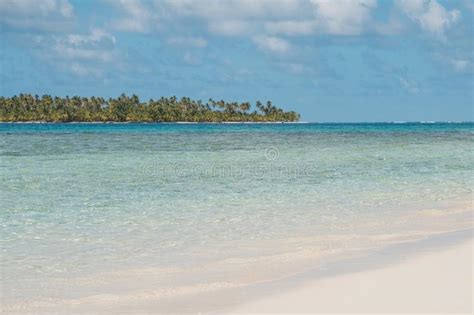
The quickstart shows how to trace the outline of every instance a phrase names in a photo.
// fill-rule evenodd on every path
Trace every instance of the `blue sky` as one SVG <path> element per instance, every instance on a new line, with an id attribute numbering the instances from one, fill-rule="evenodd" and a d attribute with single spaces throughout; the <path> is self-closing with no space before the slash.
<path id="1" fill-rule="evenodd" d="M 473 24 L 474 0 L 401 0 L 387 1 L 365 0 L 276 0 L 272 1 L 228 0 L 119 1 L 27 0 L 0 0 L 0 94 L 6 96 L 21 93 L 112 97 L 123 93 L 139 95 L 142 100 L 174 95 L 206 100 L 210 98 L 237 101 L 271 100 L 278 106 L 300 112 L 304 121 L 414 121 L 427 120 L 446 121 L 473 120 L 474 28 Z"/>

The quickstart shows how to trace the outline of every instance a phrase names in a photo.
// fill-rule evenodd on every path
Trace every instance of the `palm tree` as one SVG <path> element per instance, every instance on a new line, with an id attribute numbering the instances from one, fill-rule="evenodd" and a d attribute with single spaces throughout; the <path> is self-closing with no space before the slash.
<path id="1" fill-rule="evenodd" d="M 77 96 L 61 98 L 48 95 L 40 96 L 28 94 L 20 94 L 8 98 L 0 96 L 0 121 L 15 121 L 38 120 L 67 122 L 72 121 L 158 121 L 191 121 L 195 122 L 212 121 L 218 122 L 225 121 L 295 121 L 299 119 L 299 114 L 295 112 L 287 112 L 275 107 L 269 100 L 264 107 L 260 101 L 256 102 L 257 111 L 249 112 L 252 108 L 249 102 L 226 102 L 222 100 L 217 102 L 210 98 L 207 104 L 184 97 L 179 100 L 174 96 L 168 98 L 162 97 L 156 101 L 152 99 L 145 103 L 141 103 L 137 95 L 128 96 L 122 93 L 118 98 L 105 99 L 101 97 L 81 97 Z"/>

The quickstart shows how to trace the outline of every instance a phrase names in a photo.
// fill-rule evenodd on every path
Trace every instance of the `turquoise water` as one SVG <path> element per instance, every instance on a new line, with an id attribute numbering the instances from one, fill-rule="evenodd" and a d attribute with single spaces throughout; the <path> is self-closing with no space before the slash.
<path id="1" fill-rule="evenodd" d="M 155 270 L 189 270 L 239 258 L 250 264 L 261 256 L 269 257 L 307 248 L 349 248 L 361 240 L 355 237 L 344 238 L 344 244 L 324 241 L 335 235 L 385 234 L 407 232 L 397 224 L 418 211 L 434 208 L 448 209 L 451 202 L 471 201 L 473 178 L 473 123 L 393 124 L 34 124 L 0 124 L 0 199 L 2 298 L 7 303 L 18 303 L 27 300 L 79 298 L 91 293 L 105 293 L 104 283 L 92 285 L 83 279 L 97 279 L 108 273 L 151 268 Z M 191 286 L 199 281 L 187 274 L 150 283 L 170 290 L 184 283 Z M 230 283 L 233 271 L 242 276 L 238 265 L 226 263 Z M 313 240 L 320 240 L 316 247 Z"/>

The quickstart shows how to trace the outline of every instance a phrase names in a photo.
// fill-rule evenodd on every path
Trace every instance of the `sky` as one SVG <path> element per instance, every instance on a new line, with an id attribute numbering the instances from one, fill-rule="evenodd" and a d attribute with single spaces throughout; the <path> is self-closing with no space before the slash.
<path id="1" fill-rule="evenodd" d="M 0 0 L 0 95 L 11 96 L 19 93 L 114 97 L 122 93 L 139 95 L 142 101 L 163 96 L 185 96 L 206 101 L 210 98 L 229 101 L 272 101 L 274 105 L 301 113 L 303 121 L 327 122 L 356 121 L 473 121 L 474 55 L 474 0 L 468 0 L 379 0 L 163 0 L 159 1 L 131 0 Z"/>

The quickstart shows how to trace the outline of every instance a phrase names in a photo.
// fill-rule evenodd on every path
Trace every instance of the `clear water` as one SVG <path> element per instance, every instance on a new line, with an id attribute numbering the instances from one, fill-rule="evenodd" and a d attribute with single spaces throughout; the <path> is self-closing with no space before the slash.
<path id="1" fill-rule="evenodd" d="M 316 253 L 315 240 L 328 247 L 342 248 L 342 243 L 323 243 L 330 237 L 337 235 L 360 235 L 360 231 L 373 234 L 406 232 L 399 223 L 418 211 L 461 200 L 472 201 L 473 168 L 473 123 L 468 123 L 406 124 L 51 124 L 0 124 L 0 199 L 2 299 L 7 303 L 46 298 L 77 298 L 92 293 L 103 293 L 107 291 L 96 283 L 90 285 L 78 279 L 102 279 L 101 275 L 129 270 L 155 270 L 155 274 L 169 275 L 168 270 L 188 270 L 185 276 L 156 280 L 152 285 L 170 289 L 203 281 L 192 276 L 189 268 L 206 268 L 220 262 L 246 258 L 248 264 L 262 256 L 283 255 L 308 246 Z M 344 238 L 344 247 L 355 246 L 357 237 Z M 242 265 L 225 263 L 226 270 L 235 271 Z M 71 285 L 64 290 L 64 280 Z"/>

